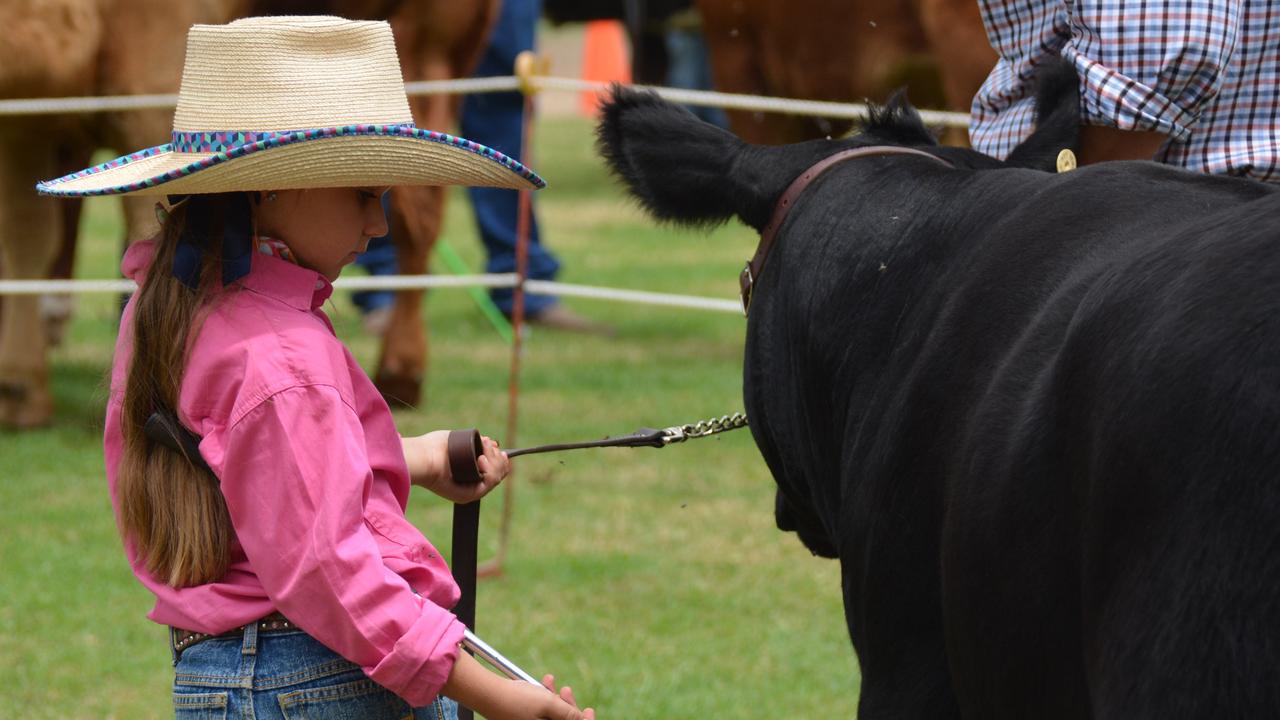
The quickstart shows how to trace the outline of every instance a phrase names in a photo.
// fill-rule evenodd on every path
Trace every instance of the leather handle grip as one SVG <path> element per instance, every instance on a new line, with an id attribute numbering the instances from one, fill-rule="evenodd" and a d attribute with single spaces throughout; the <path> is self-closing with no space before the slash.
<path id="1" fill-rule="evenodd" d="M 484 452 L 480 433 L 476 429 L 453 430 L 448 434 L 447 443 L 448 460 L 454 481 L 461 484 L 477 484 L 481 482 L 480 471 L 478 465 L 478 459 Z"/>

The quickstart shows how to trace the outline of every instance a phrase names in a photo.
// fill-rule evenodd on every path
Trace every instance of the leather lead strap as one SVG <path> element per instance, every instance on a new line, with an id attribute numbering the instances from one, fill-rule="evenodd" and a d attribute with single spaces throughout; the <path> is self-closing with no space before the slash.
<path id="1" fill-rule="evenodd" d="M 452 527 L 452 548 L 450 566 L 460 591 L 459 601 L 454 608 L 454 613 L 463 624 L 474 633 L 476 612 L 478 554 L 478 541 L 481 500 L 470 503 L 454 505 Z M 449 432 L 447 446 L 448 458 L 455 481 L 463 483 L 477 483 L 481 481 L 477 460 L 483 451 L 481 436 L 476 429 Z M 460 720 L 472 720 L 474 714 L 472 710 L 459 704 L 457 713 Z"/>
<path id="2" fill-rule="evenodd" d="M 454 609 L 456 615 L 470 630 L 475 631 L 475 618 L 478 551 L 478 538 L 481 500 L 466 504 L 456 504 L 453 511 L 451 564 L 455 580 L 458 584 L 461 594 L 458 602 Z"/>
<path id="3" fill-rule="evenodd" d="M 776 234 L 784 222 L 791 208 L 811 183 L 832 166 L 855 158 L 875 156 L 908 155 L 925 157 L 949 167 L 954 167 L 950 162 L 930 153 L 912 148 L 893 146 L 868 146 L 847 149 L 829 156 L 811 166 L 792 181 L 775 205 L 770 221 L 761 232 L 761 238 L 754 255 L 747 263 L 740 275 L 740 290 L 744 315 L 748 312 L 754 283 L 759 277 L 776 238 Z"/>
<path id="4" fill-rule="evenodd" d="M 455 614 L 470 630 L 475 631 L 480 500 L 472 503 L 455 505 L 453 514 L 451 568 L 461 592 L 460 600 L 454 609 Z M 452 476 L 457 483 L 473 484 L 481 481 L 477 460 L 484 452 L 480 433 L 475 428 L 451 431 L 447 439 L 447 452 Z M 665 447 L 663 430 L 641 429 L 630 435 L 596 441 L 547 445 L 508 451 L 509 457 L 527 454 L 593 447 Z"/>
<path id="5" fill-rule="evenodd" d="M 454 611 L 459 620 L 474 633 L 477 585 L 478 539 L 481 500 L 466 504 L 455 504 L 453 514 L 451 568 L 461 594 Z M 481 481 L 477 461 L 483 451 L 480 433 L 474 429 L 451 431 L 447 439 L 447 452 L 452 476 L 457 483 L 474 484 Z"/>
<path id="6" fill-rule="evenodd" d="M 454 577 L 460 589 L 460 596 L 453 612 L 463 624 L 474 633 L 475 629 L 478 555 L 478 540 L 481 500 L 466 504 L 455 504 L 453 512 L 451 566 Z M 474 714 L 472 710 L 459 704 L 457 712 L 460 720 L 472 720 Z M 460 648 L 458 652 L 466 652 Z"/>

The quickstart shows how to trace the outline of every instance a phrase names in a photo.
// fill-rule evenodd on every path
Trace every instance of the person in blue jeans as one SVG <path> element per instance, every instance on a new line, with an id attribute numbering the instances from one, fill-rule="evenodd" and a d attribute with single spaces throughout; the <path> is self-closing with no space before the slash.
<path id="1" fill-rule="evenodd" d="M 520 92 L 467 94 L 462 106 L 460 134 L 517 159 L 522 156 L 524 99 Z M 487 253 L 486 271 L 490 273 L 510 273 L 516 270 L 517 227 L 519 199 L 517 191 L 483 187 L 467 188 L 480 236 Z M 542 11 L 542 0 L 504 0 L 488 45 L 474 75 L 480 77 L 512 75 L 517 54 L 534 48 L 536 26 Z M 524 307 L 526 320 L 532 324 L 586 332 L 606 331 L 605 327 L 588 320 L 565 308 L 555 296 L 526 294 Z M 561 262 L 541 242 L 536 214 L 531 213 L 528 255 L 528 279 L 555 280 Z M 510 318 L 513 311 L 513 289 L 495 287 L 490 294 L 498 308 Z"/>
<path id="2" fill-rule="evenodd" d="M 677 12 L 666 19 L 666 29 L 664 37 L 668 59 L 666 83 L 669 87 L 696 90 L 714 90 L 707 48 L 702 31 L 700 16 L 696 8 L 688 8 Z M 729 129 L 728 117 L 722 108 L 708 106 L 686 105 L 688 109 L 701 119 L 724 129 Z"/>

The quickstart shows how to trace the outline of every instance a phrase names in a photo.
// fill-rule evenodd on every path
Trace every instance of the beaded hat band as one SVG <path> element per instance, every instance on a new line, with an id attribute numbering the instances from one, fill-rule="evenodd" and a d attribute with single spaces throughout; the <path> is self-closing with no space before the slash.
<path id="1" fill-rule="evenodd" d="M 389 24 L 382 22 L 360 22 L 331 17 L 265 17 L 241 19 L 226 25 L 196 25 L 191 28 L 171 143 L 145 149 L 36 186 L 47 195 L 78 196 L 117 194 L 185 194 L 355 186 L 408 185 L 468 185 L 537 190 L 546 184 L 536 173 L 495 150 L 453 135 L 414 127 Z"/>

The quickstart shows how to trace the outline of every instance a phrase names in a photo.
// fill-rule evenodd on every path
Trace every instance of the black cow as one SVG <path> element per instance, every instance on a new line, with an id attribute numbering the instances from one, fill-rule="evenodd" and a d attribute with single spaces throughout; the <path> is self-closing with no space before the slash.
<path id="1" fill-rule="evenodd" d="M 652 95 L 616 90 L 598 129 L 600 151 L 644 207 L 661 220 L 711 225 L 735 216 L 759 231 L 783 191 L 800 172 L 839 149 L 874 144 L 914 146 L 953 163 L 902 155 L 852 159 L 825 172 L 794 204 L 754 290 L 745 349 L 744 398 L 756 442 L 778 484 L 776 521 L 818 555 L 840 558 L 847 625 L 862 668 L 860 718 L 1260 718 L 1280 715 L 1280 200 L 1274 187 L 1234 178 L 1204 176 L 1150 163 L 1110 163 L 1055 175 L 1053 157 L 1077 141 L 1077 81 L 1066 66 L 1056 66 L 1041 92 L 1038 131 L 1004 163 L 967 149 L 937 147 L 914 110 L 900 97 L 874 114 L 861 135 L 775 147 L 749 145 Z"/>

